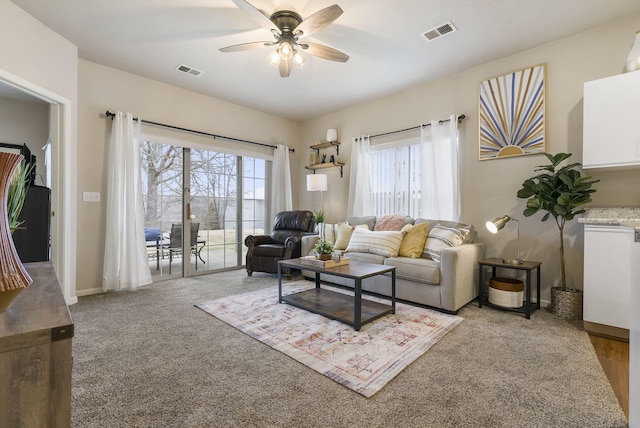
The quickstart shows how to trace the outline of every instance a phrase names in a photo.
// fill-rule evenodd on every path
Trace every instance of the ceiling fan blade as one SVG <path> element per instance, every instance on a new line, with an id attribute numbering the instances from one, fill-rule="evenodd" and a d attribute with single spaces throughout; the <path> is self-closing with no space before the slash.
<path id="1" fill-rule="evenodd" d="M 348 62 L 349 56 L 338 50 L 323 45 L 312 43 L 304 43 L 302 44 L 298 44 L 299 47 L 308 53 L 315 56 L 329 60 L 333 61 L 342 62 Z"/>
<path id="2" fill-rule="evenodd" d="M 219 51 L 224 53 L 241 51 L 250 50 L 261 48 L 267 46 L 273 45 L 273 42 L 251 42 L 224 47 L 219 49 Z"/>
<path id="3" fill-rule="evenodd" d="M 270 18 L 261 11 L 249 3 L 244 0 L 233 0 L 237 7 L 242 10 L 247 14 L 258 24 L 263 27 L 268 29 L 277 34 L 281 34 L 280 29 L 272 22 Z"/>
<path id="4" fill-rule="evenodd" d="M 280 60 L 279 64 L 278 65 L 280 75 L 282 78 L 287 77 L 290 75 L 292 67 L 292 61 L 288 60 Z"/>
<path id="5" fill-rule="evenodd" d="M 336 3 L 315 13 L 305 19 L 294 29 L 293 34 L 297 35 L 301 33 L 298 37 L 302 38 L 314 33 L 319 30 L 329 25 L 343 13 L 343 11 Z"/>

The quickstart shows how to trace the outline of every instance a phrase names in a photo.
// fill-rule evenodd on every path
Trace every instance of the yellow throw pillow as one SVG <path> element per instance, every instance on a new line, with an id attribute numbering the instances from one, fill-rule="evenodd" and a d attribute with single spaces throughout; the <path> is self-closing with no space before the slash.
<path id="1" fill-rule="evenodd" d="M 349 243 L 351 237 L 355 228 L 354 226 L 349 225 L 345 223 L 341 223 L 337 225 L 336 241 L 335 239 L 334 248 L 337 250 L 345 250 Z"/>
<path id="2" fill-rule="evenodd" d="M 413 227 L 407 229 L 405 236 L 403 238 L 399 251 L 399 256 L 413 258 L 421 258 L 427 237 L 428 229 L 428 222 L 424 222 L 413 226 Z"/>

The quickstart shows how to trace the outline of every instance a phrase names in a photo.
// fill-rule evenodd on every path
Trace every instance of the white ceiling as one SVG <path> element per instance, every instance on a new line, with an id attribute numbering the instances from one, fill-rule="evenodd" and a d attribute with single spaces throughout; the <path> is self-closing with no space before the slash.
<path id="1" fill-rule="evenodd" d="M 248 0 L 267 15 L 276 10 L 286 9 L 296 11 L 304 18 L 321 9 L 337 2 L 345 12 L 333 23 L 305 39 L 341 50 L 350 56 L 348 63 L 337 63 L 309 56 L 303 68 L 293 70 L 290 77 L 282 78 L 266 59 L 272 48 L 221 54 L 219 48 L 235 44 L 273 39 L 268 30 L 261 28 L 230 0 L 12 0 L 15 4 L 79 47 L 80 58 L 295 120 L 304 120 L 441 77 L 640 12 L 640 0 L 305 0 Z M 459 30 L 428 43 L 421 34 L 450 20 Z M 181 64 L 203 71 L 200 77 L 189 76 L 174 69 Z M 635 35 L 629 34 L 630 47 Z"/>

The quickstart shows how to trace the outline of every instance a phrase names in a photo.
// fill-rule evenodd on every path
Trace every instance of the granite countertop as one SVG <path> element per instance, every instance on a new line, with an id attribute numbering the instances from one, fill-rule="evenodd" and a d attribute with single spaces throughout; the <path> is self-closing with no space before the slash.
<path id="1" fill-rule="evenodd" d="M 629 227 L 640 228 L 640 207 L 604 207 L 602 208 L 587 208 L 584 216 L 578 219 L 578 223 L 590 224 L 613 225 L 627 226 Z"/>

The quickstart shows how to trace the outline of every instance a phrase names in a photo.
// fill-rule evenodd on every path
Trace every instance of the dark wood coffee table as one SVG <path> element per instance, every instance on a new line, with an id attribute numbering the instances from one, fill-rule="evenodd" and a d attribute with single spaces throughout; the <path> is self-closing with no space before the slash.
<path id="1" fill-rule="evenodd" d="M 350 262 L 350 264 L 329 268 L 311 266 L 301 263 L 299 259 L 278 261 L 278 295 L 280 303 L 285 302 L 294 306 L 337 320 L 353 327 L 358 332 L 362 325 L 390 313 L 395 313 L 396 302 L 395 293 L 396 280 L 395 275 L 395 267 L 375 264 Z M 377 275 L 384 275 L 390 273 L 391 285 L 391 305 L 387 305 L 362 298 L 362 283 L 363 279 Z M 284 267 L 315 272 L 315 288 L 296 293 L 282 296 L 282 271 Z M 321 273 L 336 276 L 354 279 L 354 295 L 335 292 L 321 287 L 320 278 Z"/>

